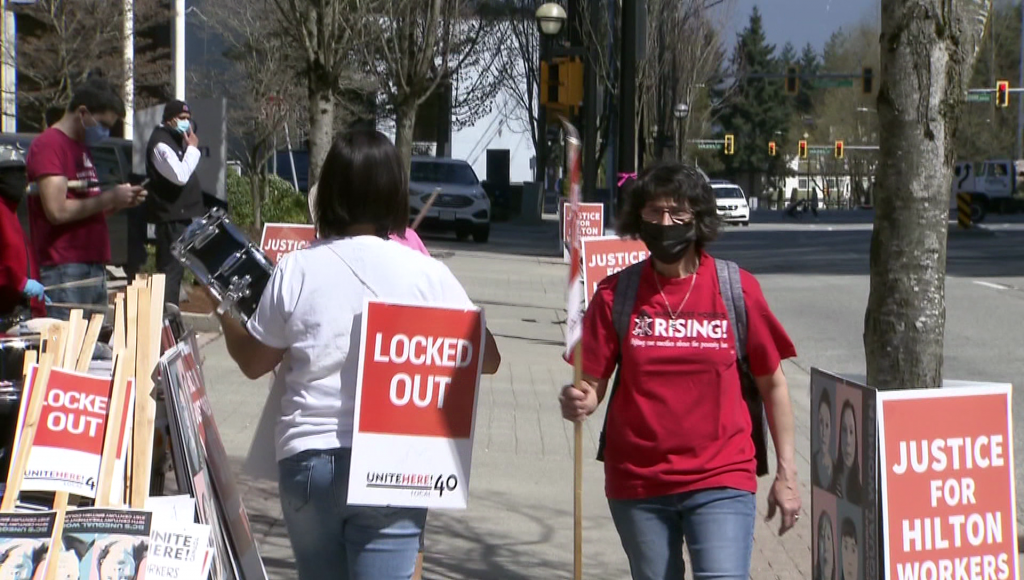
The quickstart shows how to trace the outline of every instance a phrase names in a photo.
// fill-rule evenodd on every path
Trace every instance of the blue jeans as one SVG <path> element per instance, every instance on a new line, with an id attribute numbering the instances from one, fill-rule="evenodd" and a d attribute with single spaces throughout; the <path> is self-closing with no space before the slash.
<path id="1" fill-rule="evenodd" d="M 427 511 L 423 509 L 348 506 L 346 502 L 351 453 L 350 447 L 331 450 L 306 451 L 279 461 L 279 489 L 284 518 L 295 557 L 299 580 L 409 580 L 413 575 Z"/>
<path id="2" fill-rule="evenodd" d="M 93 305 L 104 306 L 108 304 L 106 281 L 106 270 L 103 264 L 72 263 L 50 266 L 40 266 L 40 281 L 46 289 L 45 294 L 50 301 L 56 303 Z M 71 308 L 48 306 L 46 308 L 48 317 L 69 321 Z M 102 281 L 94 284 L 69 288 L 60 288 L 49 290 L 50 286 L 89 279 L 101 277 Z M 85 311 L 86 320 L 96 312 L 92 311 Z"/>
<path id="3" fill-rule="evenodd" d="M 755 494 L 733 489 L 715 488 L 639 500 L 609 500 L 611 514 L 629 562 L 633 580 L 680 580 L 684 578 L 685 567 L 682 555 L 684 540 L 690 555 L 694 580 L 748 580 L 750 566 L 756 510 Z"/>

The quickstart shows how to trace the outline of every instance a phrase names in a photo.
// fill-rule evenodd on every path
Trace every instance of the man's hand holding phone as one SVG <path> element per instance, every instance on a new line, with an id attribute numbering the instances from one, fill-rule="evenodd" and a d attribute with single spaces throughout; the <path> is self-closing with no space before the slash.
<path id="1" fill-rule="evenodd" d="M 141 185 L 121 184 L 113 187 L 109 192 L 113 199 L 113 209 L 116 211 L 137 206 L 144 202 L 147 196 L 147 192 L 144 187 L 149 180 L 147 178 Z"/>

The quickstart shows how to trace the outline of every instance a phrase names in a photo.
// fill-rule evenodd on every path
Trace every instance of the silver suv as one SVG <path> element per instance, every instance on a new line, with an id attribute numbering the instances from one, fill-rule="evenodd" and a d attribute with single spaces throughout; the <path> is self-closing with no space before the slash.
<path id="1" fill-rule="evenodd" d="M 436 188 L 441 190 L 433 203 L 426 211 L 426 215 L 419 226 L 423 229 L 454 232 L 459 240 L 464 240 L 471 235 L 475 242 L 483 243 L 489 240 L 491 209 L 490 200 L 471 166 L 466 161 L 454 159 L 416 156 L 412 158 L 410 182 L 410 219 L 416 219 Z"/>

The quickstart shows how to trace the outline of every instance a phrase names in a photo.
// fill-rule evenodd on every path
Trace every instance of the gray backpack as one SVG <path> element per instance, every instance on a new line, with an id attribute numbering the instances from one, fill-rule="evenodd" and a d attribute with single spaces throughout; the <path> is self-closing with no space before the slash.
<path id="1" fill-rule="evenodd" d="M 742 393 L 749 410 L 752 424 L 751 436 L 755 446 L 756 474 L 762 476 L 768 473 L 767 446 L 767 424 L 763 402 L 749 367 L 747 353 L 747 313 L 741 283 L 739 267 L 734 262 L 715 259 L 720 294 L 725 304 L 730 326 L 734 329 L 737 357 L 737 366 L 740 376 Z M 614 327 L 620 341 L 620 356 L 608 400 L 605 421 L 599 440 L 597 459 L 603 462 L 606 439 L 607 416 L 611 414 L 614 395 L 618 389 L 621 373 L 621 353 L 629 334 L 629 327 L 643 268 L 647 266 L 644 261 L 631 265 L 620 272 L 613 299 L 612 312 Z"/>

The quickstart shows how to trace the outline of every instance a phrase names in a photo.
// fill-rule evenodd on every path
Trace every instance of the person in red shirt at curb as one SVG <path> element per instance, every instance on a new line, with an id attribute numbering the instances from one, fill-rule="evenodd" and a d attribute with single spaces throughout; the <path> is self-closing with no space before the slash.
<path id="1" fill-rule="evenodd" d="M 620 272 L 601 281 L 584 317 L 582 339 L 583 379 L 579 387 L 566 386 L 559 397 L 564 418 L 580 422 L 597 410 L 617 364 L 621 365 L 618 387 L 608 410 L 604 457 L 608 503 L 635 580 L 676 580 L 684 577 L 683 543 L 688 547 L 695 579 L 746 580 L 749 576 L 756 510 L 756 464 L 750 414 L 742 395 L 735 342 L 719 287 L 714 259 L 704 249 L 716 236 L 719 225 L 712 188 L 693 166 L 669 162 L 644 169 L 631 189 L 618 229 L 619 235 L 641 238 L 651 253 L 642 271 L 627 335 L 620 344 L 611 309 Z M 801 506 L 795 462 L 794 423 L 787 382 L 779 363 L 795 355 L 794 346 L 769 308 L 755 277 L 741 270 L 741 281 L 747 313 L 749 365 L 764 402 L 779 464 L 768 500 L 768 519 L 781 510 L 780 535 L 795 525 Z"/>
<path id="2" fill-rule="evenodd" d="M 5 321 L 27 305 L 32 318 L 46 317 L 46 311 L 43 302 L 45 298 L 43 285 L 38 282 L 38 269 L 31 259 L 26 237 L 17 216 L 17 201 L 0 194 L 0 334 L 11 329 Z"/>

